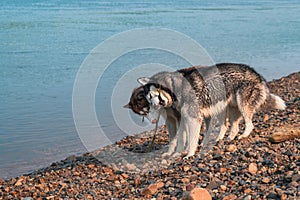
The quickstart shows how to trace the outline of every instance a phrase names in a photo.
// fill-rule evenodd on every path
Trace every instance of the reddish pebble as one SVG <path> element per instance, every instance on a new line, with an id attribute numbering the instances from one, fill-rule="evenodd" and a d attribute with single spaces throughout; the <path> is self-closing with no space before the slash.
<path id="1" fill-rule="evenodd" d="M 181 199 L 184 200 L 212 200 L 212 198 L 210 194 L 207 190 L 202 188 L 197 187 L 195 188 L 189 192 L 185 194 L 183 198 Z"/>

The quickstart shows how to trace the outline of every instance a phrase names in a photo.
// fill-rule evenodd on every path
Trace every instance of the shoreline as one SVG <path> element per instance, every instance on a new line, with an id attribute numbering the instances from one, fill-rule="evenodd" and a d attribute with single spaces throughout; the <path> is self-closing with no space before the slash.
<path id="1" fill-rule="evenodd" d="M 274 111 L 260 112 L 253 117 L 255 128 L 249 137 L 239 141 L 235 140 L 231 142 L 221 141 L 213 146 L 209 154 L 204 157 L 198 152 L 194 159 L 184 160 L 180 157 L 176 158 L 162 159 L 161 154 L 166 151 L 168 138 L 167 133 L 164 126 L 160 128 L 155 147 L 151 153 L 146 153 L 153 134 L 151 130 L 135 136 L 126 137 L 112 145 L 107 146 L 96 151 L 78 156 L 71 156 L 62 161 L 56 162 L 45 168 L 37 170 L 29 174 L 6 180 L 0 179 L 0 199 L 19 199 L 29 197 L 26 199 L 85 199 L 120 198 L 130 199 L 139 198 L 175 199 L 180 198 L 197 188 L 201 188 L 214 199 L 296 199 L 300 197 L 300 137 L 273 145 L 269 140 L 269 135 L 283 128 L 298 129 L 300 122 L 300 71 L 284 77 L 268 82 L 270 91 L 282 97 L 286 103 L 287 109 L 283 111 Z"/>

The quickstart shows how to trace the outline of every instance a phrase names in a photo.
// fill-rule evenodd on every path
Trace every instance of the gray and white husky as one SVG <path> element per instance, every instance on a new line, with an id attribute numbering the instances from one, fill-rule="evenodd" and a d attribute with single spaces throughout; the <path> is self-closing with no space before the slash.
<path id="1" fill-rule="evenodd" d="M 265 79 L 249 66 L 242 64 L 226 63 L 223 63 L 208 67 L 197 66 L 179 70 L 174 72 L 161 72 L 156 74 L 149 78 L 144 77 L 137 80 L 142 85 L 138 88 L 134 89 L 129 103 L 124 107 L 132 109 L 136 113 L 150 118 L 151 114 L 156 113 L 163 113 L 169 133 L 169 151 L 163 155 L 169 155 L 173 154 L 176 147 L 176 152 L 188 151 L 186 158 L 194 155 L 197 148 L 198 140 L 202 121 L 204 120 L 208 131 L 210 124 L 212 117 L 218 117 L 221 126 L 217 141 L 222 139 L 227 131 L 226 116 L 228 117 L 230 123 L 229 138 L 231 141 L 235 138 L 239 130 L 239 123 L 243 116 L 245 123 L 245 130 L 237 139 L 248 137 L 254 127 L 252 123 L 252 116 L 260 109 L 278 109 L 282 110 L 286 107 L 284 101 L 278 96 L 270 93 L 266 83 Z M 150 120 L 155 123 L 155 118 Z"/>

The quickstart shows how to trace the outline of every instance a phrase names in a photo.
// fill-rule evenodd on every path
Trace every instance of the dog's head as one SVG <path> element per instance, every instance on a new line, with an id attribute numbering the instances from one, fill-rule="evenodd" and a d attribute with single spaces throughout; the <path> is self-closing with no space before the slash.
<path id="1" fill-rule="evenodd" d="M 130 101 L 129 103 L 124 106 L 124 108 L 126 108 L 130 109 L 135 113 L 141 116 L 145 117 L 152 123 L 156 123 L 158 118 L 158 114 L 159 112 L 153 109 L 148 101 L 145 96 L 145 92 L 143 86 L 141 86 L 139 87 L 134 89 L 131 96 Z"/>
<path id="2" fill-rule="evenodd" d="M 141 78 L 137 81 L 142 85 L 139 87 L 134 89 L 131 96 L 129 103 L 124 106 L 124 108 L 128 108 L 130 109 L 135 113 L 142 116 L 147 118 L 150 122 L 155 123 L 156 123 L 157 119 L 158 119 L 158 115 L 161 111 L 160 109 L 163 107 L 170 107 L 172 104 L 172 99 L 171 95 L 160 86 L 158 84 L 154 84 L 149 82 L 151 80 L 148 78 Z"/>
<path id="3" fill-rule="evenodd" d="M 150 105 L 147 99 L 146 99 L 144 90 L 143 86 L 141 86 L 139 87 L 134 89 L 130 98 L 130 99 L 129 103 L 124 106 L 124 108 L 128 108 L 132 110 L 135 113 L 139 115 L 145 116 L 148 115 L 150 109 Z"/>
<path id="4" fill-rule="evenodd" d="M 156 83 L 151 82 L 149 78 L 143 77 L 138 79 L 138 82 L 142 85 L 144 90 L 144 94 L 146 98 L 150 104 L 150 107 L 154 109 L 154 110 L 158 110 L 162 108 L 167 108 L 171 106 L 173 102 L 172 94 L 171 94 L 170 90 Z"/>

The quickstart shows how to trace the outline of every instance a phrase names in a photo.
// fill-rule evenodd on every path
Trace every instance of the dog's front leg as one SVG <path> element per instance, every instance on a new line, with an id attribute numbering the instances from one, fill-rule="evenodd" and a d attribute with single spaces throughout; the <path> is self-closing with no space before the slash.
<path id="1" fill-rule="evenodd" d="M 179 129 L 177 135 L 178 139 L 177 140 L 177 145 L 176 152 L 180 152 L 179 153 L 183 152 L 186 141 L 187 131 L 187 127 L 185 122 L 182 120 L 184 120 L 182 117 Z"/>
<path id="2" fill-rule="evenodd" d="M 203 133 L 203 137 L 204 139 L 207 135 L 208 130 L 210 125 L 211 119 L 211 117 L 205 117 L 204 120 L 206 128 L 205 132 Z M 201 142 L 200 147 L 203 147 L 203 142 Z"/>
<path id="3" fill-rule="evenodd" d="M 190 157 L 194 155 L 197 149 L 199 137 L 202 121 L 203 121 L 202 118 L 189 118 L 189 120 L 187 126 L 187 140 L 188 138 L 187 145 L 187 156 L 184 157 L 184 159 L 188 159 Z"/>
<path id="4" fill-rule="evenodd" d="M 162 155 L 163 157 L 165 156 L 169 156 L 174 153 L 176 147 L 177 141 L 176 133 L 177 131 L 177 127 L 176 120 L 173 118 L 167 118 L 166 123 L 167 129 L 168 127 L 169 139 L 169 145 L 168 152 L 167 152 Z"/>

